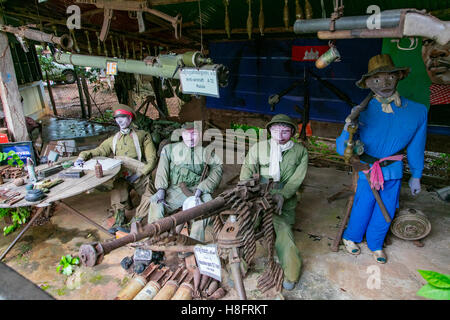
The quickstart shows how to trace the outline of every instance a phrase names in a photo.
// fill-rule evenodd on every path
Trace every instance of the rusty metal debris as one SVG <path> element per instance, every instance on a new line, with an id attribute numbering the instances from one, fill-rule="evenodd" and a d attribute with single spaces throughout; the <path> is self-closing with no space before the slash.
<path id="1" fill-rule="evenodd" d="M 276 208 L 276 202 L 271 196 L 272 181 L 261 183 L 259 175 L 255 175 L 252 179 L 240 182 L 233 188 L 225 191 L 214 199 L 191 209 L 179 212 L 142 227 L 138 224 L 133 224 L 130 235 L 101 243 L 86 244 L 81 246 L 79 255 L 83 264 L 87 266 L 94 266 L 102 262 L 104 255 L 120 247 L 130 243 L 135 243 L 145 238 L 150 239 L 139 243 L 140 247 L 158 250 L 163 249 L 170 251 L 192 251 L 193 247 L 192 239 L 184 235 L 173 233 L 177 226 L 181 226 L 194 219 L 203 219 L 215 215 L 214 226 L 214 238 L 217 243 L 219 256 L 229 263 L 240 299 L 246 299 L 246 295 L 243 280 L 246 273 L 246 266 L 250 264 L 255 257 L 256 249 L 256 241 L 261 237 L 268 250 L 268 260 L 267 267 L 262 275 L 258 279 L 258 287 L 263 293 L 272 288 L 281 291 L 283 276 L 283 271 L 281 267 L 274 259 L 274 251 L 275 235 L 272 218 Z M 220 289 L 213 279 L 204 275 L 199 279 L 199 272 L 192 272 L 193 284 L 191 294 L 187 287 L 182 297 L 202 297 L 214 299 L 222 296 L 225 291 Z M 181 278 L 167 282 L 166 289 L 162 288 L 157 296 L 161 294 L 168 299 L 172 297 L 182 282 Z M 168 249 L 170 244 L 176 245 L 172 249 Z"/>
<path id="2" fill-rule="evenodd" d="M 1 175 L 3 179 L 15 179 L 23 176 L 24 175 L 24 171 L 23 168 L 6 166 L 8 167 L 5 167 L 0 169 L 0 175 Z"/>

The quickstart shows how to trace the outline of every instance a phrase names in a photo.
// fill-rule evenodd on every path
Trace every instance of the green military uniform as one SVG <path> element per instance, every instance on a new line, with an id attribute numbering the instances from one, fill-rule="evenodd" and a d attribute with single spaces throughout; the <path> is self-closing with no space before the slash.
<path id="1" fill-rule="evenodd" d="M 86 161 L 93 157 L 102 156 L 106 157 L 111 155 L 119 157 L 132 159 L 140 161 L 143 165 L 135 172 L 124 164 L 113 184 L 113 189 L 111 193 L 111 205 L 115 213 L 124 211 L 129 206 L 129 191 L 132 186 L 143 199 L 148 199 L 154 192 L 150 174 L 156 165 L 157 159 L 156 150 L 150 134 L 146 131 L 134 129 L 130 125 L 130 131 L 127 135 L 120 131 L 100 144 L 97 148 L 91 150 L 80 152 L 79 157 Z M 145 201 L 141 201 L 141 203 L 136 210 L 136 218 L 139 219 L 144 217 L 147 213 Z M 136 173 L 141 175 L 132 185 L 124 178 Z M 122 225 L 125 218 L 123 214 L 121 214 L 115 218 L 121 221 L 116 221 L 117 225 Z M 122 109 L 125 106 L 121 105 Z"/>
<path id="2" fill-rule="evenodd" d="M 272 193 L 278 193 L 282 195 L 284 199 L 281 215 L 273 214 L 273 221 L 276 237 L 275 248 L 284 271 L 285 279 L 290 282 L 297 282 L 299 278 L 302 261 L 299 251 L 295 243 L 294 235 L 292 228 L 295 222 L 295 211 L 297 204 L 296 192 L 305 178 L 308 164 L 308 154 L 306 149 L 301 144 L 295 143 L 293 147 L 283 152 L 280 164 L 280 181 L 276 183 Z M 252 178 L 252 174 L 260 174 L 263 182 L 272 177 L 269 175 L 270 153 L 270 144 L 268 139 L 254 144 L 250 149 L 246 157 L 240 173 L 240 180 L 246 180 Z"/>
<path id="3" fill-rule="evenodd" d="M 166 145 L 162 150 L 155 178 L 155 187 L 157 190 L 162 189 L 166 190 L 165 204 L 156 202 L 158 199 L 155 193 L 150 199 L 150 206 L 148 218 L 149 223 L 153 222 L 164 217 L 165 214 L 170 214 L 182 207 L 183 203 L 188 197 L 186 193 L 190 192 L 193 194 L 197 188 L 202 191 L 201 199 L 204 203 L 213 199 L 211 195 L 218 186 L 222 177 L 222 164 L 220 159 L 214 154 L 210 155 L 205 148 L 201 146 L 191 147 L 186 146 L 184 142 L 179 142 Z M 205 229 L 210 219 L 206 219 L 192 223 L 190 236 L 196 239 L 204 241 Z M 203 181 L 200 182 L 203 170 L 207 164 L 209 172 Z M 183 183 L 187 186 L 185 192 L 179 185 Z"/>

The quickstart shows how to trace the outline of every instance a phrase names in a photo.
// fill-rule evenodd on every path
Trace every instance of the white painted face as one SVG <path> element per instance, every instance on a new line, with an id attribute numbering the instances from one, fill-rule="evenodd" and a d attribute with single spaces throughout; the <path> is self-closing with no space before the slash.
<path id="1" fill-rule="evenodd" d="M 271 137 L 279 144 L 283 145 L 288 142 L 291 138 L 293 134 L 293 130 L 291 126 L 287 125 L 279 124 L 275 124 L 270 127 L 270 129 Z"/>
<path id="2" fill-rule="evenodd" d="M 130 125 L 132 120 L 131 116 L 125 115 L 118 115 L 120 116 L 116 116 L 115 119 L 116 123 L 117 123 L 121 130 L 128 128 Z"/>
<path id="3" fill-rule="evenodd" d="M 189 147 L 194 147 L 198 144 L 200 137 L 199 132 L 195 129 L 185 129 L 187 130 L 183 130 L 182 135 L 183 142 Z"/>

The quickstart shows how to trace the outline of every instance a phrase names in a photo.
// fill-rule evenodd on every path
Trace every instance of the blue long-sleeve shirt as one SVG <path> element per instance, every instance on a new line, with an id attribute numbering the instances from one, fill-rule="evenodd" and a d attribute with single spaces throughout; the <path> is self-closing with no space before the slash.
<path id="1" fill-rule="evenodd" d="M 421 178 L 424 165 L 424 155 L 426 139 L 427 123 L 427 108 L 422 104 L 401 97 L 402 104 L 399 108 L 392 101 L 391 106 L 395 113 L 386 113 L 382 111 L 381 103 L 374 99 L 371 100 L 366 109 L 360 114 L 359 121 L 359 128 L 357 136 L 364 144 L 365 152 L 372 157 L 381 158 L 387 157 L 395 154 L 406 148 L 407 152 L 407 158 L 412 177 L 417 178 Z M 401 179 L 403 175 L 403 162 L 397 161 L 381 169 L 385 180 L 396 179 Z M 344 143 L 348 139 L 349 133 L 344 130 L 336 140 L 337 151 L 340 155 L 344 154 L 345 147 Z M 360 171 L 360 178 L 365 178 L 364 174 Z"/>

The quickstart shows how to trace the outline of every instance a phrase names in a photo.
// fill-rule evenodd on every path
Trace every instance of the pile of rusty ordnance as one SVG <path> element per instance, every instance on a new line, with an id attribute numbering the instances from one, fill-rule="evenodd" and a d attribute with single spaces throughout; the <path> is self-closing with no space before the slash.
<path id="1" fill-rule="evenodd" d="M 276 211 L 276 202 L 270 193 L 274 182 L 261 183 L 259 175 L 255 175 L 252 179 L 239 182 L 234 188 L 226 190 L 210 201 L 189 209 L 168 216 L 149 224 L 133 223 L 129 235 L 99 243 L 84 244 L 80 247 L 79 256 L 84 266 L 93 267 L 102 263 L 104 256 L 116 249 L 129 244 L 136 249 L 134 256 L 124 258 L 121 263 L 122 267 L 135 275 L 125 288 L 117 295 L 116 299 L 131 300 L 163 300 L 220 299 L 227 293 L 223 287 L 221 282 L 201 271 L 194 253 L 196 245 L 211 245 L 216 247 L 221 266 L 233 277 L 228 281 L 235 289 L 240 299 L 247 299 L 243 280 L 255 256 L 257 240 L 261 240 L 267 250 L 267 261 L 264 272 L 258 277 L 257 288 L 263 293 L 277 293 L 281 291 L 283 279 L 283 269 L 274 259 L 274 249 L 275 237 L 272 216 Z M 213 240 L 209 243 L 203 243 L 190 237 L 185 232 L 188 221 L 213 218 Z M 174 266 L 168 266 L 165 259 L 166 255 L 176 253 L 177 261 Z"/>

